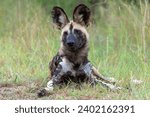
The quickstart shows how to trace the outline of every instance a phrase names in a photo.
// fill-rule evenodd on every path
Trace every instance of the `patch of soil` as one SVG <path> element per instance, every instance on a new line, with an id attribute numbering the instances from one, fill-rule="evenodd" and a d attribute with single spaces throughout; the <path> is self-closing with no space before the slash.
<path id="1" fill-rule="evenodd" d="M 92 99 L 90 100 L 97 99 L 113 99 L 113 98 L 118 96 L 118 93 L 114 93 L 110 92 L 104 93 L 99 91 L 99 86 L 97 90 L 92 88 L 88 91 L 90 92 L 94 92 L 91 94 L 85 95 L 80 92 L 80 89 L 79 91 L 80 93 L 75 96 L 72 94 L 70 88 L 68 89 L 69 88 L 56 89 L 56 91 L 52 92 L 49 96 L 41 97 L 43 98 L 38 98 L 37 94 L 38 90 L 42 88 L 41 86 L 41 82 L 39 81 L 35 81 L 37 82 L 30 82 L 18 84 L 13 84 L 9 83 L 1 84 L 0 82 L 0 100 L 59 100 L 57 99 L 64 100 L 70 100 L 75 99 L 87 100 Z M 83 93 L 85 93 L 87 91 L 83 89 Z M 85 89 L 88 87 L 84 87 Z M 98 93 L 100 94 L 97 94 Z"/>
<path id="2" fill-rule="evenodd" d="M 29 84 L 31 85 L 27 84 L 23 84 L 19 85 L 15 84 L 0 84 L 0 100 L 10 100 L 25 99 L 36 99 L 38 98 L 36 94 L 37 91 L 35 90 L 39 90 L 37 88 L 37 84 Z"/>

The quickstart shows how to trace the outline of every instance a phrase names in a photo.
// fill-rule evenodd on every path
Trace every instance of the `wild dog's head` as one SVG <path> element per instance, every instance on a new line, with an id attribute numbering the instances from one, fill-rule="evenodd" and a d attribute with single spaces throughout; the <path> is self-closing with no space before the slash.
<path id="1" fill-rule="evenodd" d="M 90 9 L 86 6 L 82 4 L 81 4 L 76 7 L 75 8 L 73 12 L 73 20 L 69 21 L 69 20 L 66 14 L 63 9 L 59 7 L 55 7 L 52 9 L 52 13 L 53 23 L 56 24 L 59 29 L 61 29 L 62 33 L 61 32 L 62 47 L 68 50 L 73 52 L 77 51 L 86 46 L 87 46 L 88 42 L 88 38 L 89 36 L 86 30 L 86 27 L 89 25 L 90 21 L 90 13 L 91 15 Z"/>

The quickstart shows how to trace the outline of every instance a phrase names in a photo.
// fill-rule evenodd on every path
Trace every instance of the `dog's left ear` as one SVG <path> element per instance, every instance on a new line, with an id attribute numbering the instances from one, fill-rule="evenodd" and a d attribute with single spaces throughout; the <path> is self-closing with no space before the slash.
<path id="1" fill-rule="evenodd" d="M 79 4 L 81 5 L 76 6 L 73 13 L 73 21 L 78 23 L 83 26 L 87 26 L 86 27 L 88 26 L 90 22 L 90 18 L 91 12 L 89 8 L 83 4 Z"/>

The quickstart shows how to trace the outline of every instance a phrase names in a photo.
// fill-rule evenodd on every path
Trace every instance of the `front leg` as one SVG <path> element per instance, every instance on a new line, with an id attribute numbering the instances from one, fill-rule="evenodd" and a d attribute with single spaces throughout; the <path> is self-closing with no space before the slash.
<path id="1" fill-rule="evenodd" d="M 51 92 L 53 91 L 55 85 L 60 84 L 62 80 L 62 75 L 63 77 L 64 72 L 61 65 L 59 64 L 55 71 L 53 76 L 52 77 L 50 81 L 48 81 L 47 86 L 43 89 L 38 92 L 38 97 L 42 97 L 47 95 Z"/>
<path id="2" fill-rule="evenodd" d="M 53 80 L 49 80 L 51 81 L 48 81 L 47 85 L 48 86 L 43 89 L 38 91 L 37 95 L 39 96 L 37 97 L 42 97 L 47 95 L 51 92 L 52 92 L 54 88 L 53 85 Z"/>
<path id="3" fill-rule="evenodd" d="M 64 57 L 64 59 L 63 57 L 61 62 L 59 62 L 59 63 L 52 74 L 54 75 L 50 78 L 52 79 L 47 83 L 47 87 L 46 87 L 38 92 L 38 97 L 42 97 L 49 94 L 49 93 L 53 91 L 54 87 L 55 86 L 60 84 L 66 79 L 64 79 L 66 75 L 68 76 L 72 76 L 74 72 L 73 72 L 71 63 Z"/>

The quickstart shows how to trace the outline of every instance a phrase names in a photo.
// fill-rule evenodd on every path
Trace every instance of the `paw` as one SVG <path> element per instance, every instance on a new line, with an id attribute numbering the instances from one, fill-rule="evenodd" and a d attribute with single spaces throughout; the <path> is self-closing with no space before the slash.
<path id="1" fill-rule="evenodd" d="M 48 93 L 46 89 L 41 89 L 43 90 L 40 90 L 37 92 L 37 96 L 40 98 L 47 95 Z"/>
<path id="2" fill-rule="evenodd" d="M 115 78 L 111 77 L 106 77 L 106 81 L 107 79 L 110 83 L 115 84 L 116 84 L 117 80 Z"/>

